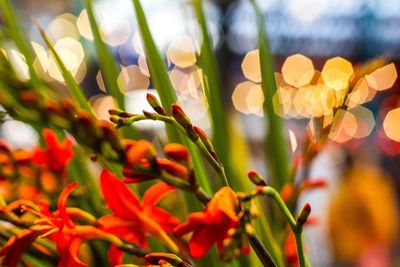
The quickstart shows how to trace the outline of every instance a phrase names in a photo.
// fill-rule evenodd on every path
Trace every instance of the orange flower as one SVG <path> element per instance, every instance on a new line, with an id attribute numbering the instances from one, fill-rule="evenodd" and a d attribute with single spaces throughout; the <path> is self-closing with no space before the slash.
<path id="1" fill-rule="evenodd" d="M 23 231 L 16 236 L 10 238 L 0 251 L 0 255 L 5 256 L 2 261 L 2 264 L 8 266 L 17 266 L 19 260 L 24 251 L 29 248 L 38 236 L 46 237 L 57 244 L 57 250 L 60 256 L 58 267 L 83 267 L 88 265 L 79 260 L 78 256 L 81 244 L 86 241 L 94 239 L 101 239 L 106 240 L 114 244 L 122 245 L 122 241 L 116 237 L 93 226 L 85 225 L 75 225 L 70 217 L 66 204 L 67 199 L 72 191 L 78 184 L 75 182 L 70 184 L 62 191 L 58 200 L 57 211 L 50 212 L 46 203 L 39 204 L 40 212 L 35 208 L 29 207 L 25 209 L 39 216 L 37 224 L 29 229 Z M 85 212 L 75 209 L 74 212 L 75 215 L 83 214 Z"/>
<path id="2" fill-rule="evenodd" d="M 102 192 L 108 206 L 112 210 L 112 214 L 104 216 L 98 220 L 101 229 L 114 234 L 130 242 L 137 242 L 140 246 L 147 247 L 146 235 L 152 235 L 157 237 L 174 252 L 179 250 L 176 245 L 167 234 L 171 232 L 174 227 L 179 224 L 179 220 L 162 209 L 156 207 L 157 203 L 165 196 L 176 189 L 164 183 L 158 183 L 149 188 L 145 193 L 141 202 L 138 199 L 134 193 L 120 180 L 105 169 L 101 174 L 100 180 Z"/>
<path id="3" fill-rule="evenodd" d="M 220 252 L 223 248 L 223 242 L 228 236 L 228 231 L 239 226 L 239 219 L 236 213 L 236 194 L 228 187 L 223 187 L 217 192 L 207 205 L 203 211 L 192 213 L 186 222 L 178 226 L 174 229 L 174 233 L 178 235 L 183 235 L 190 232 L 194 232 L 189 243 L 189 247 L 192 257 L 197 258 L 201 258 L 207 253 L 215 242 Z"/>
<path id="4" fill-rule="evenodd" d="M 72 146 L 72 142 L 70 139 L 66 138 L 63 143 L 59 143 L 56 136 L 54 132 L 49 129 L 43 129 L 43 135 L 48 149 L 37 149 L 34 154 L 33 159 L 37 164 L 50 169 L 58 173 L 64 173 L 67 164 L 73 155 Z"/>

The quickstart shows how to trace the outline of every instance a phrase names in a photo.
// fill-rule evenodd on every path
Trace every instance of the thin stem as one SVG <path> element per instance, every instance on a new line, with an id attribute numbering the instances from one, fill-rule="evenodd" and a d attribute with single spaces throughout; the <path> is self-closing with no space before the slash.
<path id="1" fill-rule="evenodd" d="M 302 237 L 302 230 L 298 232 L 294 232 L 296 244 L 298 256 L 299 264 L 299 266 L 307 266 L 306 261 L 306 259 L 304 251 L 304 247 Z"/>
<path id="2" fill-rule="evenodd" d="M 195 195 L 198 200 L 204 204 L 207 204 L 211 197 L 201 188 L 199 184 L 189 184 L 189 183 L 185 181 L 166 172 L 162 172 L 159 178 L 168 184 L 169 184 L 173 186 L 189 192 L 191 192 Z"/>
<path id="3" fill-rule="evenodd" d="M 297 222 L 293 216 L 278 192 L 274 188 L 267 186 L 263 187 L 259 187 L 254 191 L 247 195 L 242 197 L 242 201 L 248 201 L 258 195 L 266 195 L 272 198 L 276 203 L 284 215 L 288 222 L 295 236 L 297 251 L 299 262 L 299 267 L 307 267 L 305 254 L 304 251 L 304 247 L 302 239 L 302 235 L 303 225 Z"/>
<path id="4" fill-rule="evenodd" d="M 267 250 L 259 239 L 254 235 L 248 235 L 250 245 L 254 250 L 256 254 L 262 263 L 264 267 L 275 267 L 277 266 L 273 259 Z"/>
<path id="5" fill-rule="evenodd" d="M 274 199 L 276 203 L 286 218 L 294 233 L 295 231 L 296 233 L 298 226 L 297 228 L 297 223 L 290 211 L 283 200 L 280 196 L 280 195 L 274 188 L 270 187 L 263 187 L 262 193 Z"/>
<path id="6" fill-rule="evenodd" d="M 211 197 L 200 187 L 198 187 L 197 190 L 196 190 L 193 192 L 198 199 L 205 205 L 210 201 Z"/>

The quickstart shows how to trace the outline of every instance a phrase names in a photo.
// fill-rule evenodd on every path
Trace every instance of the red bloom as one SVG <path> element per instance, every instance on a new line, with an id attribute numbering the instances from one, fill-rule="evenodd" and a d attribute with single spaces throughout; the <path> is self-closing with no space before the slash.
<path id="1" fill-rule="evenodd" d="M 107 170 L 103 170 L 100 177 L 102 193 L 109 207 L 113 213 L 102 217 L 98 221 L 102 229 L 106 231 L 114 234 L 130 242 L 136 242 L 142 246 L 147 246 L 146 235 L 152 235 L 157 237 L 165 243 L 172 251 L 176 252 L 179 249 L 167 234 L 171 232 L 174 227 L 179 224 L 178 219 L 168 213 L 164 210 L 156 207 L 156 204 L 166 195 L 174 191 L 174 188 L 164 183 L 158 183 L 149 188 L 144 195 L 141 204 L 133 192 L 120 180 L 114 176 Z M 111 253 L 113 254 L 115 258 L 115 253 Z"/>
<path id="2" fill-rule="evenodd" d="M 78 184 L 75 182 L 70 184 L 61 192 L 57 206 L 58 210 L 54 212 L 50 212 L 47 205 L 44 203 L 41 204 L 39 213 L 35 208 L 27 208 L 40 217 L 39 218 L 36 225 L 22 232 L 18 235 L 9 239 L 5 246 L 0 250 L 0 255 L 7 255 L 3 259 L 3 265 L 12 266 L 16 266 L 23 252 L 30 247 L 38 236 L 46 237 L 57 243 L 57 250 L 60 256 L 59 267 L 83 267 L 88 265 L 79 260 L 78 256 L 81 244 L 86 241 L 96 238 L 106 240 L 115 244 L 122 244 L 120 239 L 93 226 L 85 225 L 75 225 L 71 219 L 66 206 L 66 202 L 68 197 L 72 191 Z M 82 210 L 74 209 L 72 213 L 76 216 L 82 215 L 86 216 Z"/>
<path id="3" fill-rule="evenodd" d="M 223 187 L 213 197 L 202 212 L 193 213 L 189 216 L 188 221 L 180 225 L 174 229 L 175 234 L 182 235 L 190 232 L 194 232 L 190 240 L 189 245 L 191 255 L 195 258 L 201 258 L 207 253 L 215 242 L 220 252 L 223 248 L 223 242 L 228 236 L 228 232 L 230 229 L 238 227 L 239 223 L 239 219 L 235 211 L 236 205 L 236 194 L 228 187 Z"/>
<path id="4" fill-rule="evenodd" d="M 66 138 L 63 143 L 59 143 L 56 136 L 54 132 L 49 129 L 44 129 L 43 134 L 47 147 L 46 149 L 37 149 L 34 154 L 33 159 L 36 163 L 44 167 L 46 167 L 58 173 L 64 173 L 67 164 L 73 155 L 72 146 L 72 142 L 70 139 Z"/>

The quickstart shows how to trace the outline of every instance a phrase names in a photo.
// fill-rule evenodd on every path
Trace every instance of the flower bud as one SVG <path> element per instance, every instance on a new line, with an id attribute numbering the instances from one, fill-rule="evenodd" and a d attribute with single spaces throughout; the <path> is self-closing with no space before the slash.
<path id="1" fill-rule="evenodd" d="M 164 109 L 161 105 L 157 98 L 152 94 L 148 93 L 146 96 L 146 98 L 151 107 L 159 114 L 164 115 L 166 115 L 166 113 Z"/>
<path id="2" fill-rule="evenodd" d="M 252 170 L 248 172 L 248 176 L 250 180 L 254 185 L 261 186 L 265 186 L 267 185 L 263 179 L 262 180 L 262 176 L 256 171 Z"/>
<path id="3" fill-rule="evenodd" d="M 132 166 L 133 166 L 140 163 L 143 158 L 147 158 L 150 156 L 151 158 L 155 156 L 155 152 L 153 147 L 149 142 L 142 140 L 136 142 L 133 146 L 128 149 L 126 153 L 126 161 L 127 165 Z"/>
<path id="4" fill-rule="evenodd" d="M 216 154 L 212 144 L 210 140 L 202 129 L 196 126 L 194 126 L 194 130 L 196 133 L 200 138 L 202 142 L 205 146 L 206 148 L 214 159 L 219 163 L 221 163 L 221 162 Z"/>
<path id="5" fill-rule="evenodd" d="M 157 118 L 157 113 L 154 113 L 143 110 L 143 114 L 149 119 L 156 120 Z"/>
<path id="6" fill-rule="evenodd" d="M 191 124 L 191 122 L 189 118 L 184 112 L 181 107 L 177 104 L 173 104 L 172 107 L 172 115 L 178 123 L 186 129 L 187 129 L 187 126 Z"/>
<path id="7" fill-rule="evenodd" d="M 306 203 L 301 210 L 297 218 L 297 220 L 298 224 L 303 225 L 305 224 L 311 212 L 311 207 L 309 203 Z"/>
<path id="8" fill-rule="evenodd" d="M 186 147 L 180 144 L 174 143 L 170 143 L 172 144 L 167 144 L 164 148 L 164 154 L 175 161 L 187 161 L 189 158 L 189 153 Z"/>
<path id="9" fill-rule="evenodd" d="M 171 174 L 172 175 L 186 180 L 189 179 L 189 173 L 188 169 L 184 166 L 175 162 L 165 159 L 161 158 L 157 158 L 157 163 L 161 169 Z"/>
<path id="10" fill-rule="evenodd" d="M 131 114 L 125 111 L 118 109 L 112 109 L 108 110 L 108 112 L 111 116 L 112 115 L 124 118 L 129 118 L 134 114 Z"/>

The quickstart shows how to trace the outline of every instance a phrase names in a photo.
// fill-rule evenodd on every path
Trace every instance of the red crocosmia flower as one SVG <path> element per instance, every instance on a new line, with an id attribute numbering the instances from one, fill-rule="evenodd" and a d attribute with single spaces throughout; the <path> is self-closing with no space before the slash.
<path id="1" fill-rule="evenodd" d="M 189 247 L 192 257 L 197 258 L 201 258 L 207 253 L 215 242 L 220 252 L 223 250 L 223 242 L 228 236 L 228 232 L 230 229 L 238 227 L 239 223 L 239 219 L 236 213 L 236 194 L 228 187 L 223 187 L 217 192 L 207 205 L 203 211 L 192 213 L 186 222 L 180 225 L 174 229 L 174 233 L 178 235 L 182 235 L 190 232 L 194 232 L 189 243 Z"/>
<path id="2" fill-rule="evenodd" d="M 72 142 L 70 139 L 66 138 L 63 143 L 59 143 L 55 133 L 49 129 L 44 129 L 43 134 L 47 147 L 46 149 L 37 149 L 34 154 L 33 159 L 36 163 L 40 165 L 48 168 L 58 173 L 64 173 L 67 164 L 73 155 L 72 146 Z"/>
<path id="3" fill-rule="evenodd" d="M 12 255 L 12 260 L 8 257 L 3 258 L 3 264 L 10 266 L 16 266 L 23 252 L 27 250 L 38 236 L 45 237 L 55 242 L 57 246 L 57 250 L 60 256 L 58 267 L 84 267 L 88 265 L 79 260 L 78 256 L 81 244 L 88 240 L 97 239 L 101 239 L 106 240 L 114 244 L 123 245 L 122 241 L 116 237 L 93 226 L 85 225 L 75 225 L 71 218 L 68 210 L 66 206 L 66 202 L 70 194 L 78 184 L 75 182 L 68 185 L 61 193 L 58 201 L 57 210 L 53 212 L 49 212 L 47 203 L 39 203 L 40 211 L 28 209 L 38 216 L 37 224 L 29 229 L 10 239 L 0 252 L 0 255 Z M 70 213 L 76 216 L 82 215 L 87 217 L 84 211 L 75 209 Z M 15 265 L 10 264 L 15 262 Z M 8 262 L 9 264 L 4 264 Z"/>
<path id="4" fill-rule="evenodd" d="M 179 251 L 176 245 L 167 234 L 172 232 L 173 228 L 179 224 L 178 219 L 171 215 L 161 208 L 156 207 L 156 204 L 165 196 L 176 189 L 164 183 L 158 183 L 149 188 L 144 195 L 141 204 L 133 192 L 120 180 L 113 175 L 107 170 L 103 170 L 100 179 L 102 192 L 108 206 L 112 210 L 112 214 L 104 216 L 98 220 L 101 229 L 114 234 L 130 242 L 135 242 L 141 246 L 147 247 L 146 235 L 151 235 L 157 237 L 174 252 Z"/>

